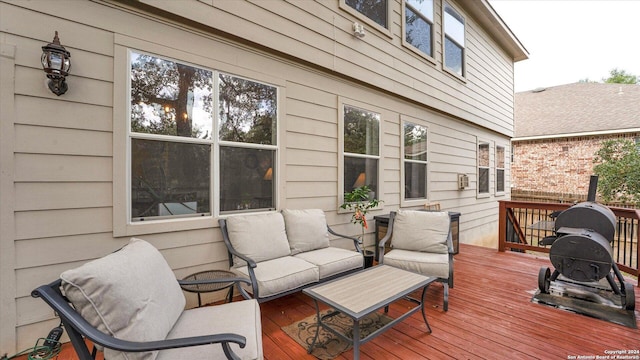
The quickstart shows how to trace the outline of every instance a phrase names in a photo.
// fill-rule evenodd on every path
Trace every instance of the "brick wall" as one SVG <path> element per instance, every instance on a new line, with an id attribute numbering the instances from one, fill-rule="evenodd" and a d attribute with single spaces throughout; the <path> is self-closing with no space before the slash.
<path id="1" fill-rule="evenodd" d="M 568 194 L 587 194 L 590 177 L 593 173 L 593 161 L 595 153 L 599 150 L 603 141 L 607 139 L 626 138 L 634 138 L 640 136 L 640 132 L 616 135 L 604 136 L 577 137 L 537 140 L 518 141 L 512 143 L 513 149 L 513 157 L 511 165 L 511 183 L 513 188 L 524 191 L 538 191 L 547 193 Z"/>

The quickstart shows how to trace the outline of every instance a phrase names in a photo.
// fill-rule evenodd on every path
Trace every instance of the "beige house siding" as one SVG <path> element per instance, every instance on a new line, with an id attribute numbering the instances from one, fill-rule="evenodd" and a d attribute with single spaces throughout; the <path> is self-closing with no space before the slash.
<path id="1" fill-rule="evenodd" d="M 593 170 L 595 154 L 601 147 L 602 141 L 621 138 L 633 139 L 639 137 L 640 133 L 571 137 L 563 137 L 548 139 L 513 141 L 513 158 L 511 173 L 511 182 L 514 190 L 533 192 L 555 193 L 560 197 L 563 193 L 569 195 L 580 194 L 586 195 L 588 191 L 590 176 L 594 174 Z M 537 174 L 535 177 L 530 174 Z"/>
<path id="2" fill-rule="evenodd" d="M 58 323 L 49 308 L 40 300 L 31 298 L 29 293 L 37 286 L 54 280 L 62 272 L 120 248 L 132 234 L 146 239 L 161 250 L 178 277 L 209 268 L 227 268 L 227 254 L 214 218 L 195 221 L 168 221 L 128 230 L 125 217 L 126 130 L 126 51 L 131 48 L 273 84 L 280 90 L 278 208 L 322 208 L 337 232 L 356 233 L 348 214 L 338 213 L 339 183 L 339 99 L 345 99 L 382 109 L 381 197 L 384 204 L 373 216 L 401 207 L 401 117 L 406 116 L 429 128 L 428 201 L 439 201 L 444 209 L 462 212 L 461 242 L 497 246 L 497 198 L 493 189 L 487 198 L 476 197 L 476 150 L 478 138 L 506 147 L 513 130 L 513 60 L 467 15 L 467 83 L 443 73 L 440 62 L 434 66 L 401 46 L 400 2 L 393 2 L 391 39 L 368 28 L 365 40 L 357 39 L 349 32 L 354 19 L 334 2 L 294 1 L 193 1 L 160 1 L 149 4 L 199 23 L 178 23 L 179 18 L 118 7 L 107 1 L 68 1 L 0 1 L 0 74 L 2 81 L 0 96 L 0 207 L 0 314 L 0 353 L 11 353 L 30 346 Z M 54 30 L 58 30 L 62 44 L 73 54 L 68 93 L 58 97 L 48 91 L 40 64 L 41 47 L 51 41 Z M 457 173 L 469 174 L 470 187 L 458 191 Z M 435 31 L 440 32 L 441 3 L 437 1 Z M 218 299 L 221 294 L 205 294 L 203 301 Z M 186 293 L 189 306 L 195 305 L 195 295 Z M 491 174 L 491 190 L 496 176 Z M 374 241 L 370 231 L 367 242 Z"/>

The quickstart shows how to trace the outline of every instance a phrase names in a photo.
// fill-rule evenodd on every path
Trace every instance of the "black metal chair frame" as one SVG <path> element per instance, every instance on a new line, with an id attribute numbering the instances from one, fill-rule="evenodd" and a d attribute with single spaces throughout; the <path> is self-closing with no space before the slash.
<path id="1" fill-rule="evenodd" d="M 135 342 L 116 338 L 102 332 L 88 322 L 76 311 L 62 292 L 60 279 L 49 284 L 41 286 L 32 291 L 31 296 L 35 298 L 41 298 L 50 306 L 60 318 L 63 325 L 80 360 L 95 360 L 97 352 L 95 345 L 91 352 L 84 338 L 89 339 L 95 344 L 108 348 L 126 352 L 137 352 L 161 350 L 212 344 L 221 344 L 227 359 L 233 360 L 240 359 L 230 348 L 230 343 L 237 344 L 243 349 L 246 345 L 246 337 L 237 334 L 229 333 L 145 342 Z M 207 283 L 232 282 L 236 283 L 243 282 L 250 283 L 244 278 L 224 278 L 223 279 L 188 281 L 177 280 L 180 285 L 191 285 Z M 249 295 L 241 286 L 237 286 L 244 298 L 249 299 Z"/>

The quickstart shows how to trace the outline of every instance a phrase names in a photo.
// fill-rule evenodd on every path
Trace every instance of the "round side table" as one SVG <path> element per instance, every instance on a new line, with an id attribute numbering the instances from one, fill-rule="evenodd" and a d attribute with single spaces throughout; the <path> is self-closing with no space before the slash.
<path id="1" fill-rule="evenodd" d="M 228 288 L 227 302 L 232 302 L 233 296 L 233 282 L 226 282 L 224 283 L 196 284 L 193 285 L 187 284 L 180 285 L 182 289 L 189 292 L 197 293 L 198 299 L 198 306 L 201 307 L 201 293 L 220 291 Z M 210 280 L 224 278 L 232 278 L 238 276 L 232 272 L 224 270 L 206 270 L 189 275 L 181 280 L 187 281 L 204 280 Z"/>

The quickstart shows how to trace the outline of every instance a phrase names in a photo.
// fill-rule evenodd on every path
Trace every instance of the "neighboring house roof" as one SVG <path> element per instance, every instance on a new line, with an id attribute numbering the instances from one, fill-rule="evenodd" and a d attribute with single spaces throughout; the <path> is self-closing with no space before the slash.
<path id="1" fill-rule="evenodd" d="M 575 83 L 547 88 L 536 89 L 531 91 L 515 93 L 514 126 L 514 140 L 520 140 L 601 134 L 636 131 L 640 130 L 640 85 L 593 83 Z"/>

